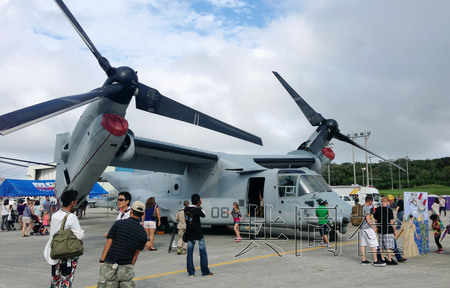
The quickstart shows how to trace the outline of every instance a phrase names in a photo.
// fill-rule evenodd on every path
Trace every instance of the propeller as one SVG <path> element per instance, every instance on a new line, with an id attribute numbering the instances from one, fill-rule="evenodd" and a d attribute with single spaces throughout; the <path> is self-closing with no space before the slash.
<path id="1" fill-rule="evenodd" d="M 375 153 L 368 150 L 355 142 L 345 135 L 340 132 L 337 121 L 333 119 L 325 119 L 321 114 L 316 112 L 282 77 L 278 73 L 274 71 L 272 72 L 281 83 L 297 104 L 312 126 L 320 126 L 316 129 L 316 133 L 306 142 L 302 144 L 299 148 L 300 149 L 308 150 L 315 154 L 316 154 L 329 143 L 330 140 L 335 139 L 348 143 L 385 161 L 404 171 L 407 171 L 405 169 Z"/>
<path id="2" fill-rule="evenodd" d="M 112 67 L 110 63 L 106 58 L 102 56 L 76 19 L 62 0 L 54 0 L 79 35 L 96 58 L 100 66 L 105 72 L 108 77 L 103 86 L 87 93 L 59 98 L 38 104 L 0 116 L 0 134 L 4 135 L 60 114 L 105 97 L 117 103 L 129 105 L 132 97 L 136 96 L 136 108 L 142 110 L 186 122 L 257 144 L 262 145 L 261 138 L 230 125 L 175 101 L 161 94 L 155 89 L 138 82 L 137 72 L 128 67 Z"/>

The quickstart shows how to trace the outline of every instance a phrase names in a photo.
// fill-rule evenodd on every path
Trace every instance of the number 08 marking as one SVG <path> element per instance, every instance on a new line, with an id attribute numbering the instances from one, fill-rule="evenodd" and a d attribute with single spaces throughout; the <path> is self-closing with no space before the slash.
<path id="1" fill-rule="evenodd" d="M 230 215 L 225 212 L 228 212 L 229 208 L 227 207 L 220 207 L 222 208 L 216 207 L 212 207 L 211 210 L 211 217 L 214 218 L 228 218 L 229 216 Z"/>

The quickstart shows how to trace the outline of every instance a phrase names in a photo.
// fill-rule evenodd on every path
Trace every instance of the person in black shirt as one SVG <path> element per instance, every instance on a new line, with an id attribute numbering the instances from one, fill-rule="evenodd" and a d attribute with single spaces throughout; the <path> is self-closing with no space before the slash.
<path id="1" fill-rule="evenodd" d="M 399 230 L 400 229 L 402 224 L 404 221 L 403 216 L 404 218 L 404 202 L 401 195 L 399 195 L 398 198 L 396 211 L 397 217 L 397 228 L 395 229 Z"/>
<path id="2" fill-rule="evenodd" d="M 382 248 L 382 251 L 387 253 L 387 260 L 383 259 L 383 254 L 381 254 L 381 259 L 388 265 L 397 265 L 397 262 L 390 258 L 395 248 L 395 239 L 396 231 L 393 227 L 394 217 L 392 209 L 388 207 L 389 201 L 387 197 L 382 197 L 381 202 L 382 206 L 375 209 L 374 218 L 376 220 L 378 231 L 380 238 L 380 248 Z"/>
<path id="3" fill-rule="evenodd" d="M 145 230 L 141 224 L 139 219 L 143 216 L 145 209 L 145 204 L 140 201 L 135 201 L 131 207 L 130 216 L 128 219 L 117 221 L 114 223 L 107 235 L 107 240 L 104 247 L 102 255 L 100 259 L 100 273 L 98 283 L 98 287 L 134 287 L 133 279 L 134 275 L 133 268 L 140 252 L 144 248 L 147 241 L 147 235 Z"/>
<path id="4" fill-rule="evenodd" d="M 187 258 L 187 271 L 190 277 L 195 277 L 195 270 L 193 262 L 193 251 L 196 242 L 199 247 L 200 260 L 201 272 L 204 277 L 214 275 L 210 271 L 208 267 L 208 263 L 206 247 L 202 229 L 200 217 L 203 218 L 206 216 L 205 213 L 201 207 L 202 200 L 198 194 L 193 194 L 191 197 L 191 201 L 192 205 L 185 207 L 184 213 L 185 215 L 187 243 L 188 243 Z"/>

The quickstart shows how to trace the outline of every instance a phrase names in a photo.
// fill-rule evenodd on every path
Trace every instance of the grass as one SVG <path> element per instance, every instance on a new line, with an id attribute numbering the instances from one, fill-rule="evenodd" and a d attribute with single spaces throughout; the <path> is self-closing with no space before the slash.
<path id="1" fill-rule="evenodd" d="M 428 195 L 450 195 L 450 187 L 441 185 L 436 185 L 432 184 L 434 185 L 426 185 L 415 187 L 404 188 L 391 190 L 379 190 L 380 195 L 385 196 L 389 194 L 394 195 L 392 196 L 396 197 L 406 191 L 407 192 L 428 192 Z"/>

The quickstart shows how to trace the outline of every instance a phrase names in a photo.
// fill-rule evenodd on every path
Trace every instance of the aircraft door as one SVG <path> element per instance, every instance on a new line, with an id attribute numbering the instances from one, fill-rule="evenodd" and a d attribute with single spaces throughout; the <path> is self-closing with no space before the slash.
<path id="1" fill-rule="evenodd" d="M 172 180 L 171 191 L 171 195 L 173 196 L 177 196 L 181 195 L 182 187 L 182 182 L 180 178 L 176 178 Z"/>
<path id="2" fill-rule="evenodd" d="M 247 203 L 246 208 L 247 214 L 254 216 L 263 217 L 263 210 L 262 205 L 264 197 L 264 189 L 265 177 L 252 177 L 254 178 L 249 178 L 247 196 Z"/>

